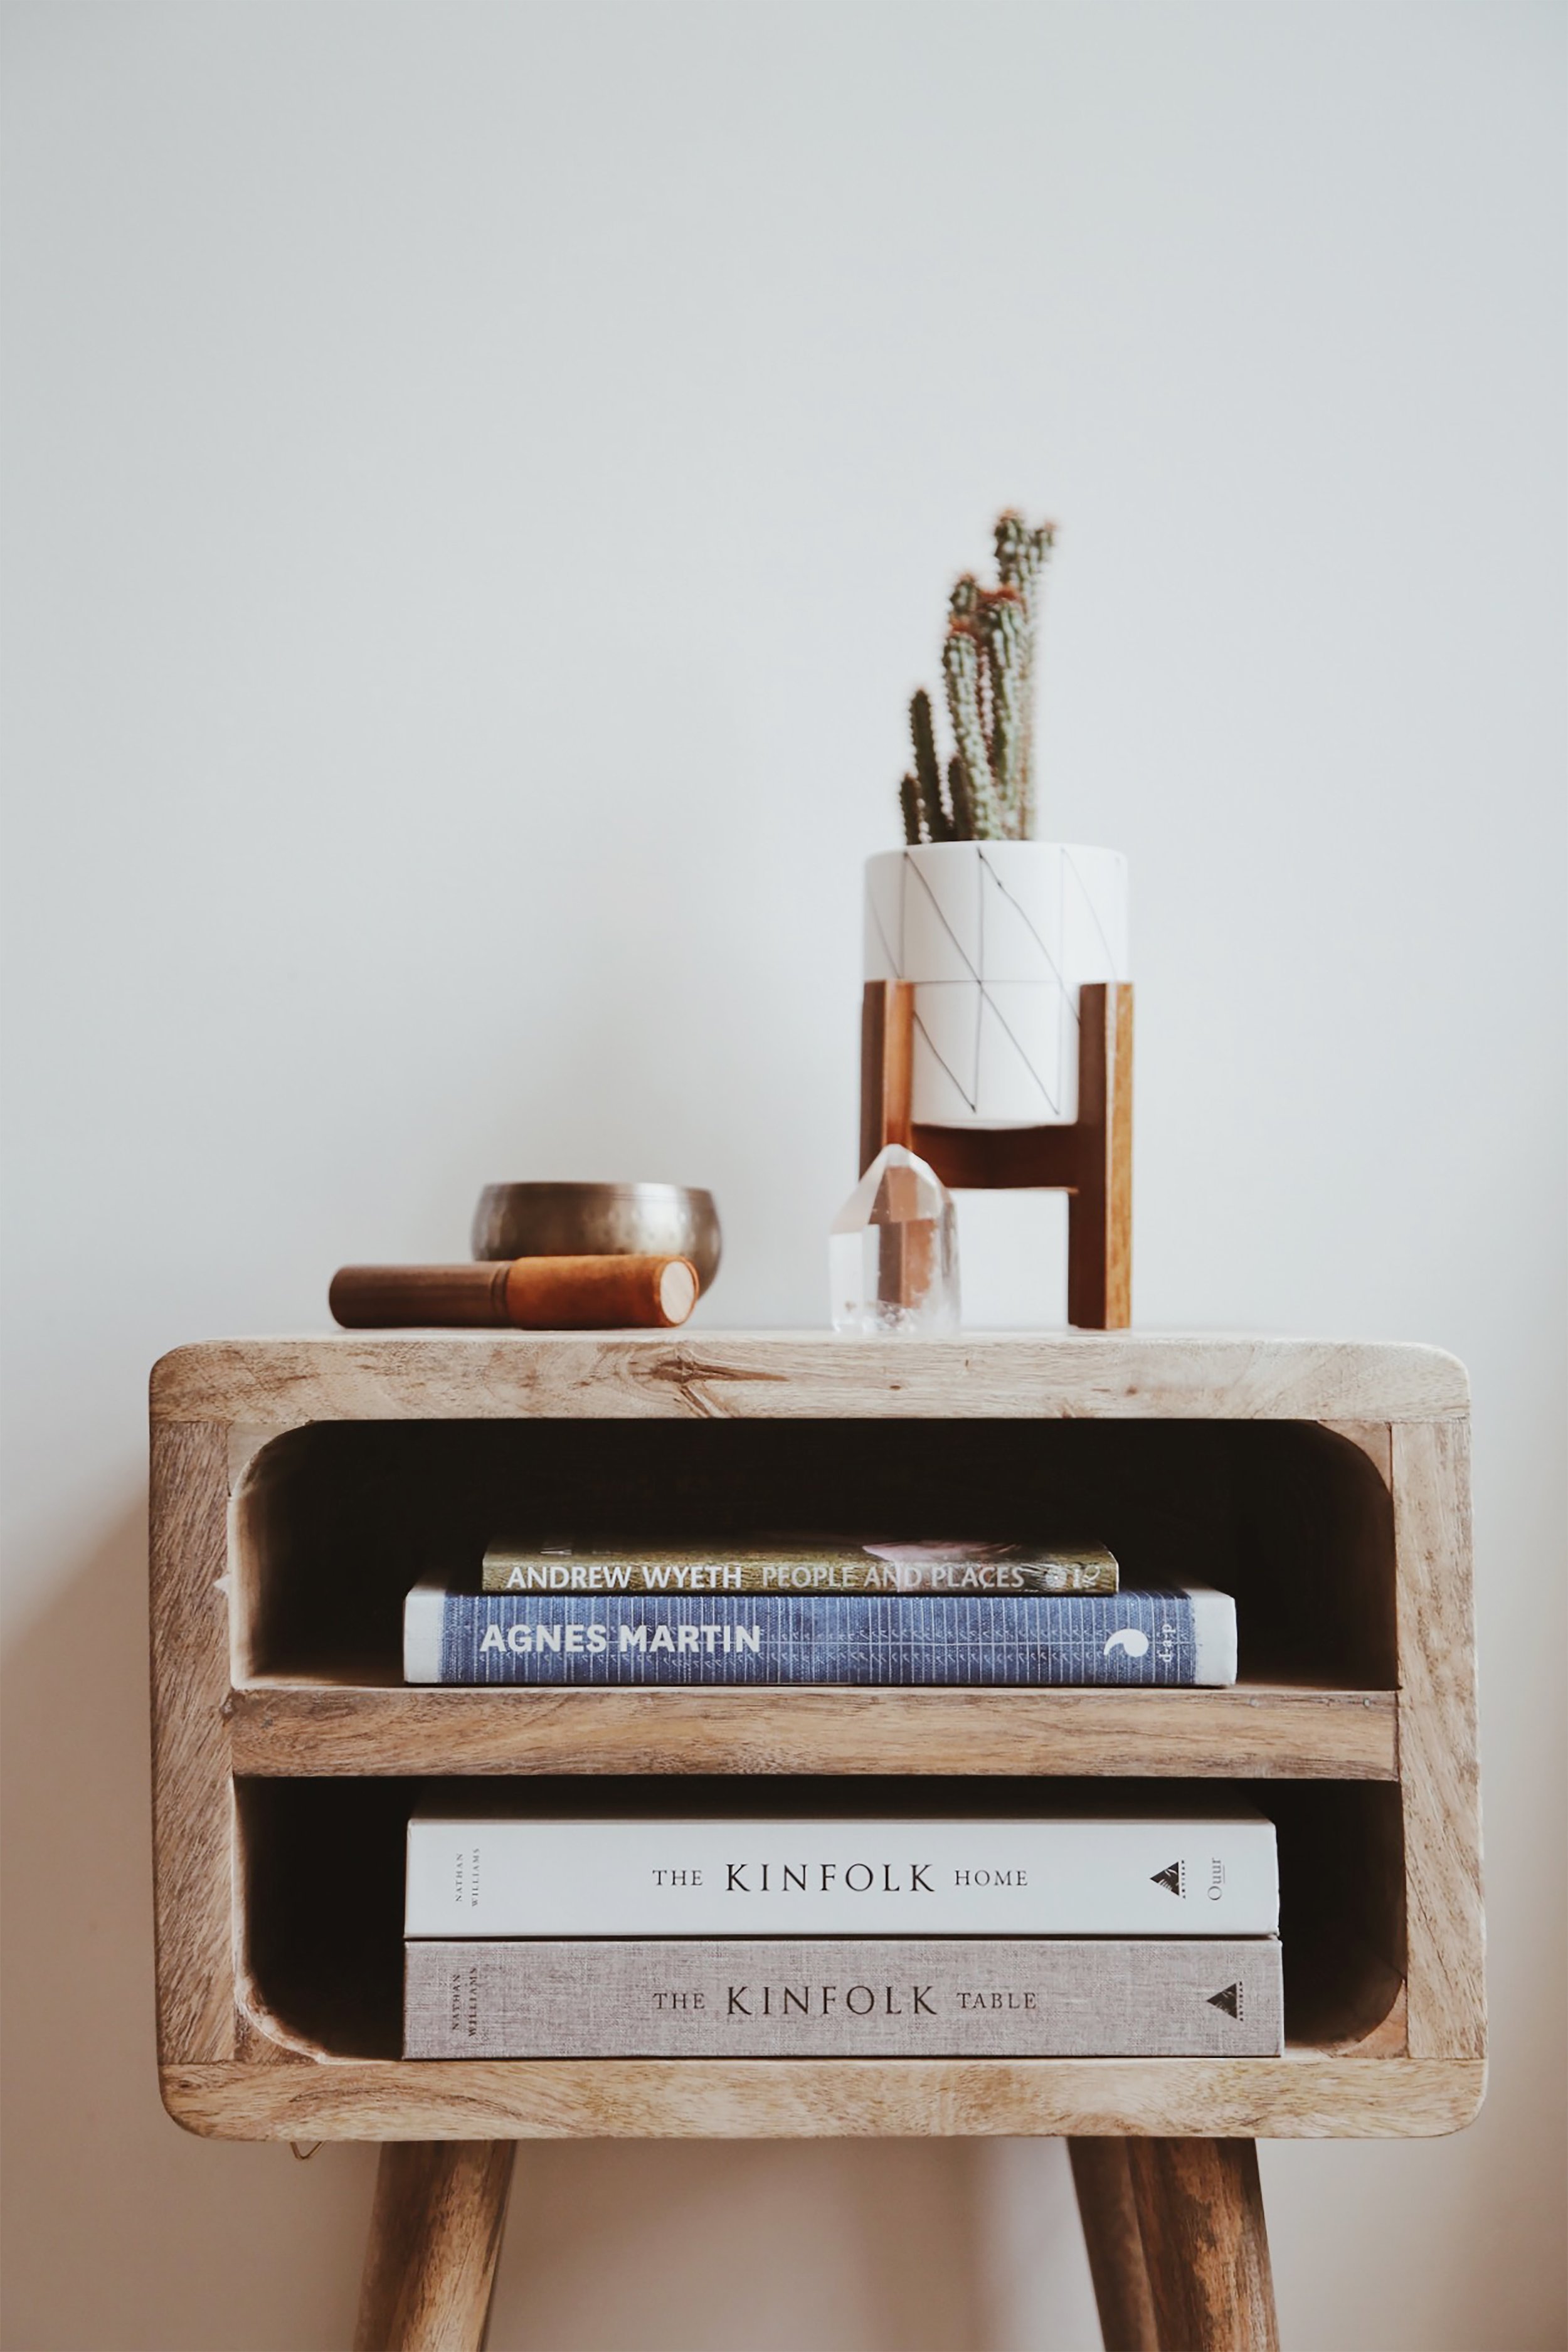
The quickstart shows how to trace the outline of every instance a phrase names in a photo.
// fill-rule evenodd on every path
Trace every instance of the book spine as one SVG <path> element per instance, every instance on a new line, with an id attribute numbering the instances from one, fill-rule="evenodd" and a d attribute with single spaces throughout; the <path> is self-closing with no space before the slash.
<path id="1" fill-rule="evenodd" d="M 444 1937 L 891 1937 L 1250 1936 L 1274 1934 L 1279 1922 L 1276 1830 L 1263 1816 L 993 1819 L 605 1819 L 417 1815 L 407 1828 L 405 1933 Z"/>
<path id="2" fill-rule="evenodd" d="M 484 1593 L 630 1595 L 773 1594 L 867 1597 L 900 1594 L 977 1598 L 1080 1593 L 1113 1594 L 1119 1590 L 1119 1570 L 1114 1560 L 1067 1560 L 1032 1564 L 900 1564 L 847 1558 L 802 1561 L 734 1561 L 716 1556 L 712 1560 L 675 1564 L 533 1559 L 486 1559 L 479 1580 Z"/>
<path id="3" fill-rule="evenodd" d="M 1278 2055 L 1283 2048 L 1280 1947 L 1272 1938 L 1202 1940 L 563 1941 L 410 1942 L 405 1946 L 405 2054 L 406 2058 L 1248 2056 Z"/>
<path id="4" fill-rule="evenodd" d="M 418 1587 L 407 1599 L 405 1625 L 405 1671 L 407 1681 L 482 1685 L 794 1685 L 1039 1686 L 1062 1685 L 1181 1686 L 1235 1680 L 1235 1604 L 1215 1593 L 1138 1593 L 983 1599 L 894 1596 L 851 1598 L 619 1597 L 447 1593 Z"/>

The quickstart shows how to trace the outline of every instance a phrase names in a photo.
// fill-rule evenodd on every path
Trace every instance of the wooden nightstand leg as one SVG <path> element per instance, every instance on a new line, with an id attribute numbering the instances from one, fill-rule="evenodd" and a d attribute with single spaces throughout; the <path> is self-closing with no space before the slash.
<path id="1" fill-rule="evenodd" d="M 1104 2352 L 1160 2352 L 1125 2139 L 1108 2137 L 1073 2137 L 1068 2143 L 1079 2207 L 1101 2329 Z"/>
<path id="2" fill-rule="evenodd" d="M 387 2143 L 382 2148 L 364 2268 L 353 2352 L 480 2352 L 501 2240 L 516 2146 L 510 2141 Z"/>
<path id="3" fill-rule="evenodd" d="M 1247 2138 L 1128 2138 L 1126 2147 L 1160 2352 L 1278 2352 L 1279 2340 L 1255 2141 Z"/>

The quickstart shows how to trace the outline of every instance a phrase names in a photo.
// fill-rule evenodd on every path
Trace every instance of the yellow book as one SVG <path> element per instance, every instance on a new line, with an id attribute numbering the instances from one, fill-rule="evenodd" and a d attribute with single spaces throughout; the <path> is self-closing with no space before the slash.
<path id="1" fill-rule="evenodd" d="M 484 1552 L 481 1589 L 487 1593 L 690 1594 L 722 1593 L 869 1596 L 907 1594 L 987 1597 L 1053 1594 L 1115 1594 L 1119 1585 L 1118 1562 L 1104 1546 L 947 1541 L 831 1546 L 603 1548 L 591 1545 L 531 1545 L 497 1539 Z"/>

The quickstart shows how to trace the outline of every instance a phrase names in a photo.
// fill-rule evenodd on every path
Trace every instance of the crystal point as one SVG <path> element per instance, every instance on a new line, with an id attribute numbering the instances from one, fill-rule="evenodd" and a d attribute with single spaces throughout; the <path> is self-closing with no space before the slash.
<path id="1" fill-rule="evenodd" d="M 960 1300 L 955 1209 L 952 1198 L 930 1166 L 901 1144 L 885 1146 L 845 1203 L 830 1228 L 829 1255 L 833 1328 L 837 1331 L 866 1336 L 900 1335 L 929 1336 L 955 1331 L 959 1328 Z"/>

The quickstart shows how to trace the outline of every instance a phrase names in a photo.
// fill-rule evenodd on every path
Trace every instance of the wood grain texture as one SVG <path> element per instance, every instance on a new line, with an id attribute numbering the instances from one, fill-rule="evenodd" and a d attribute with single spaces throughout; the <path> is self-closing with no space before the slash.
<path id="1" fill-rule="evenodd" d="M 1185 1775 L 1394 1780 L 1397 1775 L 1394 1694 L 1251 1686 L 1225 1690 L 545 1690 L 316 1686 L 264 1683 L 236 1691 L 229 1705 L 235 1770 L 249 1774 L 739 1772 Z"/>
<path id="2" fill-rule="evenodd" d="M 912 1129 L 913 1146 L 952 1190 L 1075 1190 L 1083 1176 L 1082 1131 L 1074 1124 L 1001 1130 L 919 1123 Z"/>
<path id="3" fill-rule="evenodd" d="M 353 2352 L 480 2352 L 502 2236 L 516 2147 L 508 2141 L 439 2141 L 384 2147 L 379 2163 Z"/>
<path id="4" fill-rule="evenodd" d="M 307 2064 L 317 2063 L 317 2053 L 303 2050 L 284 2036 L 286 2032 L 274 2021 L 260 2014 L 247 1996 L 235 2010 L 235 2057 L 247 2063 L 258 2065 Z"/>
<path id="5" fill-rule="evenodd" d="M 328 1307 L 338 1324 L 352 1329 L 420 1327 L 508 1328 L 513 1321 L 507 1310 L 508 1265 L 466 1264 L 457 1265 L 352 1265 L 340 1267 L 330 1279 Z"/>
<path id="6" fill-rule="evenodd" d="M 1102 1147 L 1106 1156 L 1105 1328 L 1127 1328 L 1131 1323 L 1133 1070 L 1134 1066 L 1134 990 L 1129 982 L 1107 988 L 1107 1051 L 1113 1056 L 1106 1090 L 1106 1131 Z"/>
<path id="7" fill-rule="evenodd" d="M 873 982 L 865 985 L 862 1005 L 859 1167 L 862 1173 L 889 1142 L 909 1146 L 911 1139 L 912 1066 L 914 1020 L 913 985 L 906 982 Z"/>
<path id="8" fill-rule="evenodd" d="M 532 1256 L 498 1264 L 352 1265 L 338 1269 L 329 1287 L 329 1306 L 337 1321 L 350 1329 L 426 1327 L 550 1329 L 664 1328 L 684 1322 L 698 1296 L 698 1276 L 689 1260 L 667 1255 L 618 1254 Z"/>
<path id="9" fill-rule="evenodd" d="M 1392 1427 L 1387 1422 L 1368 1422 L 1329 1420 L 1321 1423 L 1324 1429 L 1359 1448 L 1373 1464 L 1385 1487 L 1393 1491 Z"/>
<path id="10" fill-rule="evenodd" d="M 1412 1345 L 1238 1337 L 1094 1333 L 963 1335 L 950 1339 L 854 1339 L 819 1332 L 731 1334 L 703 1331 L 620 1335 L 455 1333 L 432 1336 L 339 1334 L 314 1338 L 209 1341 L 173 1351 L 153 1371 L 153 1413 L 158 1420 L 210 1420 L 281 1432 L 311 1421 L 338 1419 L 671 1418 L 1178 1418 L 1410 1421 L 1465 1415 L 1469 1397 L 1464 1368 L 1442 1350 Z"/>
<path id="11" fill-rule="evenodd" d="M 163 1423 L 153 1429 L 150 1534 L 154 1874 L 159 2052 L 162 2061 L 225 2059 L 234 2052 L 233 1825 L 225 1719 L 230 1668 L 226 1584 L 227 1440 L 219 1423 Z"/>
<path id="12" fill-rule="evenodd" d="M 1100 2320 L 1104 2352 L 1161 2352 L 1131 2176 L 1127 2140 L 1117 2136 L 1097 2138 L 1075 2137 L 1068 2144 L 1074 2184 Z"/>
<path id="13" fill-rule="evenodd" d="M 1124 1329 L 1131 1320 L 1131 1184 L 1133 992 L 1130 983 L 1085 985 L 1080 991 L 1079 1128 L 1082 1138 L 1083 1167 L 1069 1206 L 1068 1318 L 1074 1326 L 1101 1329 Z"/>
<path id="14" fill-rule="evenodd" d="M 1485 2069 L 1478 2063 L 1324 2058 L 1302 2053 L 1277 2060 L 774 2061 L 331 2061 L 311 2067 L 178 2064 L 162 2070 L 163 2103 L 176 2121 L 200 2135 L 243 2139 L 373 2139 L 616 2137 L 799 2138 L 1221 2134 L 1225 2137 L 1303 2138 L 1433 2137 L 1463 2128 L 1479 2106 Z"/>
<path id="15" fill-rule="evenodd" d="M 1393 1443 L 1397 1568 L 1401 1773 L 1405 1794 L 1409 2049 L 1415 2058 L 1479 2058 L 1485 2051 L 1484 1952 L 1471 1571 L 1468 1424 L 1395 1429 Z"/>
<path id="16" fill-rule="evenodd" d="M 1256 2147 L 1251 2137 L 1146 2137 L 1127 2142 L 1129 2165 L 1160 2352 L 1278 2352 L 1279 2338 Z"/>

